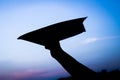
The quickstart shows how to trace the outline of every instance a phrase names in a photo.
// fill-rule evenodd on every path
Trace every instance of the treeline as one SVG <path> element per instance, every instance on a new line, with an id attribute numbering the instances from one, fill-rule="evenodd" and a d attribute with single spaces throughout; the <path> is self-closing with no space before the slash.
<path id="1" fill-rule="evenodd" d="M 88 80 L 120 80 L 120 70 L 119 69 L 115 69 L 117 70 L 114 70 L 107 72 L 107 70 L 102 70 L 102 71 L 97 73 L 97 77 L 95 74 L 94 78 Z M 57 80 L 75 80 L 71 77 L 67 77 L 65 78 L 60 78 Z M 79 80 L 84 80 L 80 78 Z M 76 72 L 76 74 L 77 74 L 77 73 Z"/>

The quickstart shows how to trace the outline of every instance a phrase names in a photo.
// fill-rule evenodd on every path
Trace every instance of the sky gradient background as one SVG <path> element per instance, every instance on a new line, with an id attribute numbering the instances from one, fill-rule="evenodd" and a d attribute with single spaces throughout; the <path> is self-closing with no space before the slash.
<path id="1" fill-rule="evenodd" d="M 7 80 L 29 80 L 33 79 L 40 80 L 55 80 L 60 77 L 70 76 L 69 75 L 56 60 L 51 57 L 49 50 L 46 50 L 43 46 L 29 42 L 21 40 L 17 40 L 18 37 L 26 33 L 46 26 L 63 21 L 78 18 L 84 17 L 88 17 L 84 22 L 84 27 L 85 25 L 86 32 L 83 33 L 75 36 L 68 39 L 63 40 L 60 42 L 63 49 L 65 51 L 72 56 L 77 60 L 88 67 L 97 72 L 101 71 L 103 69 L 107 69 L 108 71 L 116 69 L 120 69 L 120 15 L 119 17 L 120 12 L 119 7 L 120 9 L 120 4 L 119 0 L 106 0 L 52 0 L 0 0 L 0 45 L 1 43 L 0 50 L 0 80 L 2 79 Z"/>

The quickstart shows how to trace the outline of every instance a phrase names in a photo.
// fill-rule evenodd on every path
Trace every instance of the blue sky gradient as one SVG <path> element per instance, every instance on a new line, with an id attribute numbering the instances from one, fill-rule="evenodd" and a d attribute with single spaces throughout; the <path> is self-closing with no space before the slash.
<path id="1" fill-rule="evenodd" d="M 85 65 L 90 68 L 97 72 L 101 71 L 103 69 L 112 70 L 116 69 L 120 69 L 120 62 L 119 64 L 120 58 L 120 24 L 120 15 L 119 17 L 120 12 L 119 7 L 120 9 L 119 0 L 85 0 L 0 0 L 0 38 L 1 36 L 0 42 L 1 46 L 0 47 L 0 79 L 4 78 L 6 80 L 13 80 L 21 79 L 25 80 L 27 79 L 29 80 L 35 78 L 33 79 L 50 80 L 54 80 L 60 77 L 69 76 L 69 75 L 56 60 L 51 57 L 49 50 L 46 50 L 43 46 L 21 40 L 16 40 L 19 36 L 31 31 L 50 25 L 56 23 L 67 20 L 84 17 L 88 17 L 84 22 L 84 27 L 85 25 L 86 32 L 83 33 L 67 39 L 60 41 L 62 47 L 66 52 L 72 56 L 77 60 Z"/>

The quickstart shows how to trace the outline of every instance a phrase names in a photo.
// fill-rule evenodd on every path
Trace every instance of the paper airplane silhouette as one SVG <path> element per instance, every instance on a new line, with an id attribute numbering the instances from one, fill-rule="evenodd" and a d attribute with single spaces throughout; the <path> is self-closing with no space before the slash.
<path id="1" fill-rule="evenodd" d="M 48 42 L 51 42 L 58 41 L 74 36 L 83 32 L 85 32 L 85 27 L 84 29 L 83 21 L 88 17 L 82 17 L 84 18 L 79 18 L 65 21 L 61 22 L 51 25 L 48 26 L 34 31 L 27 33 L 19 37 L 18 39 L 20 39 L 28 41 L 42 45 L 45 45 L 47 41 Z"/>

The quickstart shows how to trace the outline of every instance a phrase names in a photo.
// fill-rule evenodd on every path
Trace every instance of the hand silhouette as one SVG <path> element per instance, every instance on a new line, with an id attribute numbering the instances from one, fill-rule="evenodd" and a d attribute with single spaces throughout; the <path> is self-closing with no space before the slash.
<path id="1" fill-rule="evenodd" d="M 59 41 L 53 41 L 49 42 L 46 42 L 45 44 L 45 48 L 50 50 L 54 50 L 62 48 L 60 46 L 60 45 Z"/>

